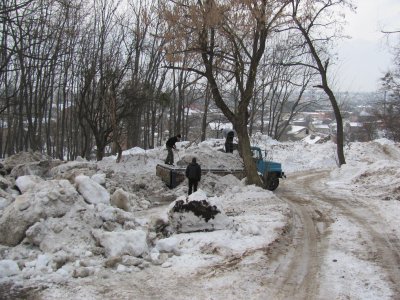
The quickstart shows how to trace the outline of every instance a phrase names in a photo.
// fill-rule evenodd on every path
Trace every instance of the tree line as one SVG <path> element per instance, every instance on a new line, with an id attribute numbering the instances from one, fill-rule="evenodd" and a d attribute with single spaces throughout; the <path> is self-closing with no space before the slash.
<path id="1" fill-rule="evenodd" d="M 150 2 L 133 0 L 124 3 L 124 10 L 121 1 L 94 0 L 90 2 L 70 0 L 61 1 L 47 0 L 21 2 L 12 0 L 4 0 L 0 9 L 2 17 L 1 30 L 0 76 L 1 126 L 2 130 L 1 143 L 2 156 L 25 150 L 41 151 L 61 159 L 73 159 L 78 156 L 89 158 L 95 147 L 97 159 L 101 159 L 108 145 L 120 152 L 123 135 L 127 137 L 126 146 L 154 147 L 156 133 L 163 133 L 160 120 L 172 104 L 169 88 L 171 77 L 167 77 L 167 70 L 160 68 L 164 54 L 162 50 L 163 45 L 161 20 L 153 13 L 153 5 L 147 6 Z"/>
<path id="2" fill-rule="evenodd" d="M 278 140 L 296 113 L 316 103 L 304 94 L 316 89 L 323 91 L 330 102 L 337 121 L 338 164 L 345 163 L 343 152 L 343 130 L 340 110 L 330 84 L 329 71 L 333 58 L 330 50 L 335 40 L 341 36 L 342 17 L 338 10 L 346 8 L 353 9 L 351 2 L 344 0 L 132 0 L 105 0 L 1 0 L 0 84 L 0 143 L 1 157 L 28 150 L 39 151 L 60 159 L 90 158 L 94 151 L 97 160 L 101 160 L 107 151 L 121 154 L 122 149 L 137 146 L 147 149 L 162 144 L 168 135 L 181 133 L 184 139 L 193 131 L 189 110 L 195 103 L 202 111 L 201 127 L 197 138 L 204 140 L 207 134 L 207 124 L 212 121 L 212 112 L 215 108 L 234 126 L 239 138 L 239 150 L 243 157 L 248 174 L 255 174 L 249 181 L 258 183 L 254 163 L 250 158 L 249 137 L 255 128 Z"/>

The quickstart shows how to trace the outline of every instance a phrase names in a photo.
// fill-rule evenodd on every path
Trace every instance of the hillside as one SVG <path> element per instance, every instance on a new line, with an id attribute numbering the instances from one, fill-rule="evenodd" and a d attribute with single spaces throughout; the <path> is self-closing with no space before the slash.
<path id="1" fill-rule="evenodd" d="M 112 156 L 97 162 L 89 162 L 82 159 L 72 162 L 52 161 L 43 156 L 20 155 L 1 163 L 12 172 L 1 177 L 2 191 L 0 202 L 0 299 L 293 299 L 397 299 L 400 291 L 396 283 L 400 281 L 400 220 L 400 145 L 387 140 L 378 140 L 367 143 L 350 143 L 345 150 L 347 164 L 339 169 L 335 162 L 335 144 L 279 143 L 262 136 L 252 142 L 269 151 L 268 157 L 281 163 L 287 176 L 274 193 L 254 186 L 250 186 L 230 175 L 219 177 L 210 173 L 202 177 L 198 191 L 187 198 L 187 181 L 171 191 L 155 174 L 155 166 L 166 157 L 165 149 L 144 150 L 136 148 L 124 152 L 122 161 L 117 164 Z M 203 168 L 237 168 L 242 165 L 238 153 L 228 154 L 218 151 L 223 146 L 223 140 L 209 140 L 197 145 L 180 142 L 175 158 L 178 165 L 186 166 L 194 155 Z M 216 217 L 206 221 L 190 213 L 174 214 L 173 206 L 178 201 L 205 201 L 219 210 Z M 196 230 L 200 225 L 208 230 Z"/>

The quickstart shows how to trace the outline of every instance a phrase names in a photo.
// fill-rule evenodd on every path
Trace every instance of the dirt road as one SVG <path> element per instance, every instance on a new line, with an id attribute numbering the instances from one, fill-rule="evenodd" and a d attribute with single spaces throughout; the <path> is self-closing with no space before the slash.
<path id="1" fill-rule="evenodd" d="M 384 272 L 383 276 L 392 291 L 392 299 L 400 299 L 400 290 L 399 286 L 400 278 L 400 248 L 399 239 L 387 227 L 380 216 L 355 195 L 349 193 L 332 190 L 328 188 L 320 189 L 328 175 L 328 171 L 321 171 L 310 174 L 300 173 L 292 176 L 276 194 L 283 200 L 291 204 L 294 217 L 293 228 L 292 249 L 278 259 L 285 262 L 284 268 L 278 269 L 276 274 L 279 279 L 279 299 L 332 299 L 334 295 L 324 289 L 328 284 L 322 281 L 328 279 L 322 275 L 326 273 L 327 249 L 332 246 L 331 239 L 335 240 L 338 248 L 346 245 L 347 241 L 337 242 L 332 235 L 338 233 L 331 231 L 330 226 L 337 218 L 344 219 L 358 231 L 358 236 L 354 237 L 359 246 L 354 248 L 348 255 L 356 257 L 368 262 L 378 267 Z M 347 282 L 343 281 L 341 286 L 334 287 L 335 291 L 346 290 Z M 347 277 L 357 276 L 359 269 L 356 274 L 348 274 Z M 347 298 L 343 292 L 338 298 Z"/>
<path id="2" fill-rule="evenodd" d="M 302 173 L 294 174 L 275 191 L 276 196 L 290 205 L 292 213 L 291 220 L 281 238 L 262 252 L 249 253 L 245 258 L 235 259 L 215 267 L 213 271 L 207 272 L 214 277 L 229 277 L 238 278 L 229 290 L 214 291 L 215 299 L 227 297 L 262 299 L 364 299 L 368 296 L 371 300 L 381 298 L 381 280 L 387 285 L 389 292 L 383 293 L 390 299 L 400 299 L 400 245 L 399 240 L 374 210 L 355 195 L 326 188 L 321 188 L 329 175 L 329 171 L 318 171 L 311 174 Z M 361 273 L 367 271 L 340 264 L 337 259 L 331 259 L 331 252 L 342 253 L 348 257 L 346 261 L 359 260 L 373 273 L 380 272 L 376 277 L 365 274 L 366 279 L 359 279 Z M 339 220 L 352 226 L 357 236 L 344 236 L 331 226 Z M 359 289 L 372 290 L 364 295 L 355 295 L 349 280 L 355 285 L 364 285 Z M 199 277 L 201 281 L 211 278 Z M 340 276 L 340 280 L 331 277 Z"/>

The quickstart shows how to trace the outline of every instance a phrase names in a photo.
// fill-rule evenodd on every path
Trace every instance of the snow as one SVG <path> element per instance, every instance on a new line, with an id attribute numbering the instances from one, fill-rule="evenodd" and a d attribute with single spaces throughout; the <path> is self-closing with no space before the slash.
<path id="1" fill-rule="evenodd" d="M 126 255 L 136 256 L 134 257 L 140 256 L 148 252 L 148 248 L 146 240 L 146 232 L 139 230 L 128 230 L 121 232 L 110 232 L 94 231 L 93 234 L 98 241 L 105 249 L 106 255 L 112 257 Z"/>
<path id="2" fill-rule="evenodd" d="M 33 187 L 40 182 L 44 181 L 43 180 L 41 177 L 34 175 L 26 175 L 24 176 L 19 176 L 16 180 L 16 185 L 22 193 L 26 192 L 28 189 Z"/>
<path id="3" fill-rule="evenodd" d="M 211 123 L 210 121 L 209 126 L 212 130 L 221 130 L 221 131 L 225 129 L 232 129 L 232 127 L 231 123 L 212 122 Z"/>
<path id="4" fill-rule="evenodd" d="M 0 260 L 0 278 L 5 277 L 13 276 L 19 274 L 20 272 L 20 270 L 17 263 L 15 261 L 11 260 Z"/>
<path id="5" fill-rule="evenodd" d="M 98 183 L 87 176 L 84 175 L 80 175 L 75 178 L 75 182 L 78 186 L 78 190 L 82 195 L 87 202 L 93 204 L 103 203 L 108 204 L 110 200 L 110 195 L 107 190 Z"/>
<path id="6" fill-rule="evenodd" d="M 327 295 L 334 294 L 345 297 L 349 290 L 357 292 L 357 299 L 380 299 L 391 298 L 392 294 L 390 289 L 383 277 L 384 272 L 378 266 L 368 263 L 365 258 L 357 256 L 357 252 L 362 250 L 365 245 L 360 244 L 361 240 L 356 236 L 363 236 L 362 228 L 358 228 L 356 224 L 350 222 L 343 218 L 339 218 L 331 225 L 332 235 L 337 237 L 330 240 L 330 249 L 327 254 L 327 258 L 324 263 L 326 272 L 322 274 L 322 277 L 329 278 L 329 280 L 325 280 L 322 288 Z"/>
<path id="7" fill-rule="evenodd" d="M 359 122 L 349 122 L 349 124 L 348 122 L 349 126 L 354 127 L 358 127 L 362 128 L 364 126 L 363 123 Z"/>
<path id="8" fill-rule="evenodd" d="M 118 281 L 117 276 L 142 276 L 143 280 L 163 274 L 168 278 L 181 274 L 185 276 L 223 263 L 232 258 L 243 257 L 242 266 L 258 256 L 245 258 L 248 253 L 258 253 L 281 239 L 291 220 L 291 206 L 276 193 L 246 184 L 232 175 L 220 177 L 210 173 L 202 176 L 198 191 L 187 197 L 187 182 L 170 191 L 155 174 L 156 165 L 162 162 L 166 155 L 165 146 L 150 150 L 135 148 L 124 151 L 121 162 L 117 164 L 115 155 L 98 162 L 74 161 L 53 168 L 51 173 L 59 179 L 51 181 L 34 175 L 19 176 L 15 181 L 22 195 L 15 196 L 9 187 L 9 195 L 16 198 L 10 205 L 2 195 L 0 203 L 0 218 L 11 218 L 7 211 L 17 210 L 27 226 L 24 240 L 16 245 L 0 245 L 0 284 L 11 283 L 24 286 L 47 286 L 43 299 L 55 299 L 62 294 L 61 286 L 81 278 L 95 282 L 99 277 Z M 267 157 L 281 163 L 287 177 L 278 189 L 285 190 L 285 181 L 290 181 L 292 176 L 306 172 L 311 174 L 315 171 L 327 172 L 327 177 L 314 186 L 320 193 L 329 191 L 333 200 L 322 207 L 331 212 L 324 256 L 319 273 L 319 299 L 390 299 L 398 297 L 390 284 L 390 279 L 381 266 L 363 254 L 366 247 L 370 247 L 372 256 L 380 251 L 363 226 L 350 220 L 342 211 L 334 209 L 335 197 L 355 199 L 361 217 L 367 208 L 399 240 L 400 232 L 400 145 L 389 140 L 381 139 L 365 143 L 351 143 L 345 146 L 346 164 L 339 168 L 337 164 L 336 145 L 331 142 L 316 144 L 312 141 L 280 143 L 259 134 L 253 137 L 253 143 L 268 151 Z M 175 159 L 177 166 L 186 166 L 195 156 L 203 169 L 223 168 L 238 169 L 243 167 L 238 153 L 227 154 L 217 150 L 223 148 L 224 140 L 214 139 L 197 144 L 178 143 Z M 215 206 L 220 212 L 216 217 L 206 221 L 190 212 L 175 215 L 171 210 L 177 202 L 204 201 Z M 234 273 L 208 281 L 206 285 L 210 291 L 220 291 L 247 274 Z M 256 298 L 263 298 L 264 292 L 250 281 L 242 294 L 236 294 L 237 299 L 243 299 L 249 292 Z M 98 299 L 98 295 L 83 284 L 73 299 Z M 226 291 L 220 294 L 210 294 L 210 300 L 235 296 Z M 127 202 L 120 209 L 112 195 L 120 195 Z M 74 197 L 66 200 L 65 192 Z M 177 227 L 174 217 L 180 220 Z M 75 178 L 71 183 L 65 179 Z M 75 175 L 72 170 L 79 168 Z"/>

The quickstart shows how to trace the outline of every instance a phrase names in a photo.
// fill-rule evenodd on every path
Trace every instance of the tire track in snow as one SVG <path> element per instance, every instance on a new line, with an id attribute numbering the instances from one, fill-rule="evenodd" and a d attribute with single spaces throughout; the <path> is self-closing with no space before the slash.
<path id="1" fill-rule="evenodd" d="M 304 195 L 303 188 L 307 183 L 309 179 L 308 175 L 301 174 L 291 177 L 284 183 L 276 193 L 279 198 L 287 202 L 291 207 L 293 213 L 291 229 L 286 246 L 275 249 L 275 262 L 272 264 L 276 266 L 274 277 L 270 279 L 275 291 L 274 299 L 316 299 L 318 292 L 318 275 L 320 263 L 324 250 L 321 240 L 322 235 L 320 231 L 321 226 L 317 224 L 323 222 L 326 229 L 330 221 L 328 219 L 318 218 L 319 214 L 315 212 L 314 205 L 310 201 L 308 195 Z"/>
<path id="2" fill-rule="evenodd" d="M 309 182 L 306 186 L 310 193 L 318 196 L 319 200 L 323 201 L 331 205 L 343 215 L 359 226 L 373 243 L 368 246 L 375 248 L 374 255 L 370 260 L 378 264 L 386 273 L 394 295 L 394 299 L 400 299 L 400 288 L 399 284 L 400 280 L 400 240 L 395 234 L 387 231 L 387 224 L 381 221 L 382 217 L 370 207 L 365 205 L 354 193 L 351 198 L 349 195 L 340 194 L 340 191 L 335 191 L 335 193 L 327 193 L 321 194 L 321 188 L 316 186 L 319 178 L 327 177 L 328 171 L 323 171 L 311 176 Z"/>

